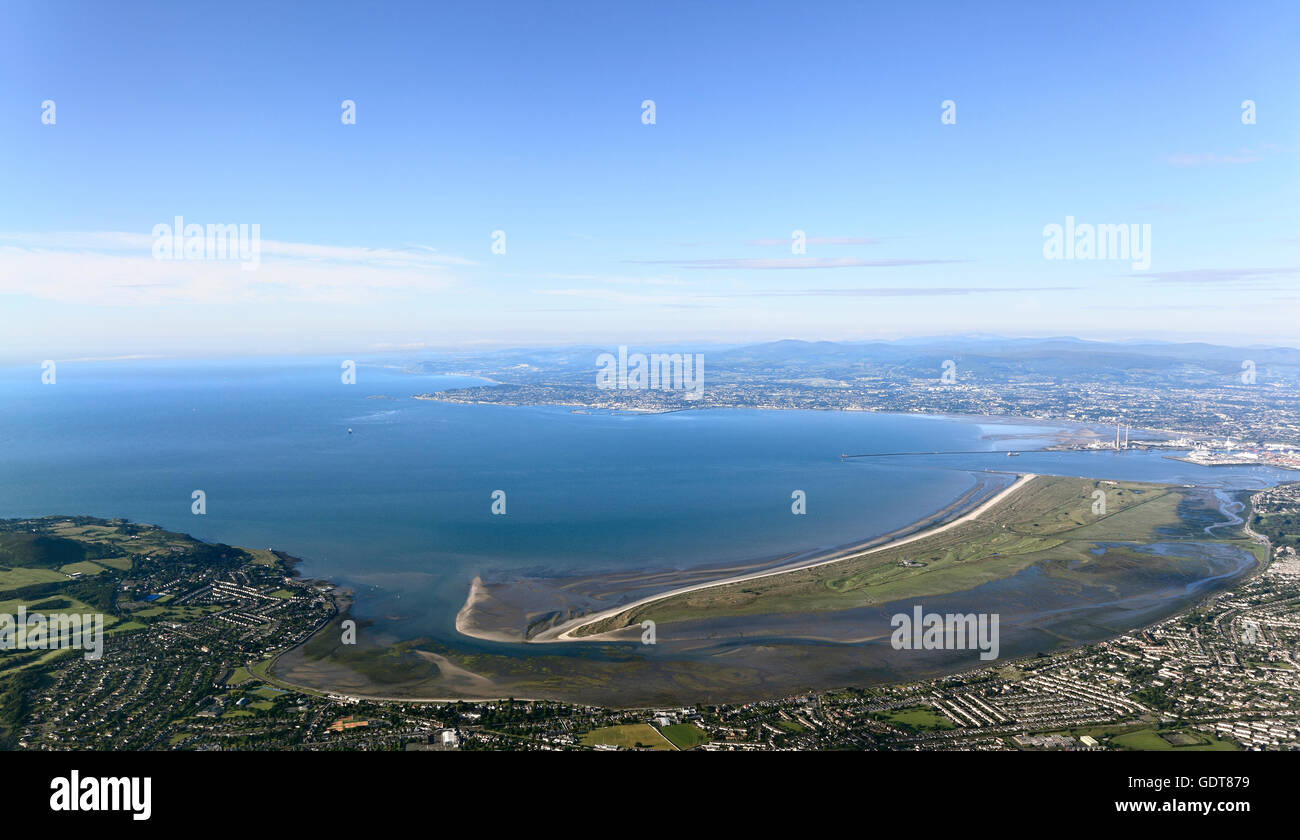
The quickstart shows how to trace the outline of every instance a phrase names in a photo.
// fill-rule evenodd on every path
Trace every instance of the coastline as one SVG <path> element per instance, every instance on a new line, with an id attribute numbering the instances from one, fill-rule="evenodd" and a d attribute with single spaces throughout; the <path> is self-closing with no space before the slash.
<path id="1" fill-rule="evenodd" d="M 475 608 L 488 598 L 486 589 L 481 578 L 476 575 L 471 583 L 470 589 L 466 600 L 456 615 L 455 628 L 458 633 L 471 637 L 496 641 L 517 641 L 502 634 L 489 631 L 470 632 L 468 628 Z"/>
<path id="2" fill-rule="evenodd" d="M 311 682 L 304 684 L 271 670 L 273 685 L 324 694 L 337 699 L 418 703 L 445 703 L 463 701 L 492 701 L 508 695 L 520 699 L 533 696 L 526 688 L 522 693 L 511 685 L 503 684 L 495 692 L 490 685 L 495 677 L 485 677 L 485 684 L 474 685 L 468 693 L 458 694 L 438 690 L 416 695 L 350 688 L 327 687 Z M 898 537 L 864 551 L 843 553 L 814 563 L 805 563 L 801 568 L 819 566 L 907 543 L 979 518 L 1040 476 L 1033 473 L 1017 474 L 1016 481 L 953 520 Z M 488 634 L 475 632 L 472 623 L 474 607 L 493 601 L 489 588 L 476 576 L 464 605 L 456 616 L 457 632 L 476 638 L 491 639 Z M 565 638 L 547 639 L 543 641 L 610 641 L 615 633 L 626 628 L 586 637 L 573 637 L 572 632 L 589 622 L 602 619 L 594 614 L 575 619 L 574 626 L 564 628 Z M 797 567 L 786 568 L 736 576 L 680 588 L 693 590 L 721 585 L 736 580 L 750 579 L 792 571 Z M 600 701 L 611 708 L 658 708 L 663 702 L 624 699 L 620 701 Z M 1199 597 L 1173 615 L 1179 615 L 1204 602 Z M 1256 564 L 1246 577 L 1253 577 L 1266 566 L 1268 562 Z M 1007 658 L 1003 664 L 1010 664 L 1032 658 L 1026 655 Z M 628 604 L 602 613 L 604 615 L 634 608 L 636 604 Z M 651 601 L 672 596 L 672 591 L 642 599 Z M 1165 616 L 1142 626 L 1156 626 L 1172 617 Z M 518 644 L 521 640 L 517 637 L 503 637 L 501 641 Z M 979 667 L 979 663 L 954 671 L 959 674 Z M 548 694 L 540 693 L 533 699 L 557 699 Z M 420 652 L 423 657 L 434 658 L 431 654 Z M 459 672 L 464 666 L 455 666 Z M 476 678 L 484 675 L 472 673 Z"/>
<path id="3" fill-rule="evenodd" d="M 585 626 L 658 601 L 701 590 L 818 567 L 861 557 L 935 535 L 977 518 L 1024 487 L 1037 476 L 1033 473 L 1018 473 L 1016 481 L 963 515 L 936 525 L 911 532 L 865 549 L 852 548 L 840 551 L 828 557 L 767 570 L 726 577 L 680 587 L 601 611 L 576 618 L 550 628 L 531 638 L 519 638 L 496 631 L 485 631 L 471 626 L 474 610 L 489 597 L 479 577 L 472 584 L 465 603 L 457 614 L 456 630 L 466 636 L 486 640 L 545 644 L 566 642 L 607 641 L 626 627 L 578 638 L 572 635 Z"/>
<path id="4" fill-rule="evenodd" d="M 738 410 L 785 412 L 831 412 L 873 414 L 969 421 L 985 425 L 1034 426 L 1054 427 L 1058 445 L 1067 443 L 1080 444 L 1108 437 L 1108 427 L 1098 421 L 1068 419 L 1061 417 L 1046 418 L 1016 414 L 969 414 L 939 410 L 919 410 L 915 411 L 870 407 L 835 407 L 734 404 L 683 405 L 659 407 L 624 407 L 603 405 L 579 401 L 505 401 L 448 398 L 446 394 L 460 389 L 446 389 L 411 395 L 411 399 L 457 405 L 473 405 L 518 408 L 562 408 L 578 414 L 618 414 L 650 416 L 691 411 Z M 1141 433 L 1171 436 L 1191 434 L 1184 430 L 1143 428 L 1136 430 Z M 985 439 L 1000 440 L 1039 435 L 984 435 Z M 516 383 L 492 383 L 505 386 Z"/>

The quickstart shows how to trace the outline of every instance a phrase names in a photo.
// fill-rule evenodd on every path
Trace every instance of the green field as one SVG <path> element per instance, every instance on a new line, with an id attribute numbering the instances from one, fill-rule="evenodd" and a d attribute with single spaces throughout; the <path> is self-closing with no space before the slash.
<path id="1" fill-rule="evenodd" d="M 67 575 L 77 574 L 86 575 L 96 575 L 105 571 L 105 566 L 92 561 L 86 560 L 73 563 L 62 566 L 59 571 Z"/>
<path id="2" fill-rule="evenodd" d="M 85 545 L 79 541 L 58 536 L 20 532 L 0 533 L 0 564 L 11 567 L 19 567 L 57 569 L 63 566 L 87 560 L 87 551 Z"/>
<path id="3" fill-rule="evenodd" d="M 708 743 L 708 735 L 702 730 L 693 724 L 677 724 L 664 727 L 660 730 L 661 734 L 680 750 L 687 750 L 704 743 Z"/>
<path id="4" fill-rule="evenodd" d="M 229 686 L 237 686 L 254 679 L 254 677 L 246 667 L 241 666 L 234 669 L 230 675 L 226 679 L 225 684 Z"/>
<path id="5" fill-rule="evenodd" d="M 254 562 L 260 565 L 277 566 L 280 562 L 278 558 L 270 549 L 245 549 L 253 558 Z"/>
<path id="6" fill-rule="evenodd" d="M 285 690 L 265 685 L 261 685 L 256 688 L 252 689 L 247 693 L 266 700 L 274 700 L 288 693 Z"/>
<path id="7" fill-rule="evenodd" d="M 656 750 L 674 750 L 675 746 L 649 724 L 630 724 L 601 728 L 581 735 L 580 742 L 587 746 L 610 745 L 625 749 L 634 749 L 639 742 L 641 747 Z"/>
<path id="8" fill-rule="evenodd" d="M 16 599 L 0 600 L 0 613 L 15 615 L 19 607 L 24 607 L 30 612 L 54 612 L 92 616 L 101 611 L 78 599 L 60 595 L 35 599 Z M 0 652 L 0 675 L 41 666 L 64 656 L 84 655 L 84 649 L 66 648 L 50 650 L 16 650 Z M 108 636 L 143 627 L 132 622 L 126 622 L 111 614 L 103 614 L 104 636 Z"/>
<path id="9" fill-rule="evenodd" d="M 67 613 L 80 613 L 84 615 L 93 615 L 99 611 L 92 606 L 78 599 L 64 596 L 42 598 L 38 600 L 28 599 L 18 599 L 0 600 L 0 613 L 14 614 L 20 606 L 25 606 L 28 611 L 35 612 L 41 611 Z M 104 619 L 106 628 L 117 619 L 113 616 L 106 615 Z"/>
<path id="10" fill-rule="evenodd" d="M 1155 751 L 1233 751 L 1241 749 L 1235 743 L 1215 738 L 1205 733 L 1188 730 L 1157 730 L 1153 728 L 1147 728 L 1115 736 L 1110 742 L 1111 746 L 1132 750 Z"/>
<path id="11" fill-rule="evenodd" d="M 66 574 L 55 570 L 36 568 L 5 568 L 0 570 L 0 592 L 14 590 L 37 584 L 65 581 L 69 579 Z"/>
<path id="12" fill-rule="evenodd" d="M 908 729 L 920 731 L 928 731 L 950 729 L 956 728 L 952 722 L 932 708 L 919 706 L 883 712 L 880 716 L 892 723 Z"/>

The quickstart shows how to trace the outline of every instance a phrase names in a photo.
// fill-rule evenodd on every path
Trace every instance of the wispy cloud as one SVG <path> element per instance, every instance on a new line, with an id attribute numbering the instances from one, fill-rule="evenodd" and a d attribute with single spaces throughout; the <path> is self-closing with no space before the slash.
<path id="1" fill-rule="evenodd" d="M 901 287 L 783 290 L 776 290 L 729 294 L 728 297 L 800 297 L 804 296 L 821 297 L 902 297 L 949 296 L 998 293 L 1077 291 L 1082 287 L 1054 287 Z"/>
<path id="2" fill-rule="evenodd" d="M 1213 166 L 1257 163 L 1262 158 L 1257 152 L 1243 152 L 1234 154 L 1198 153 L 1183 153 L 1171 155 L 1165 158 L 1165 162 L 1171 165 L 1181 167 Z"/>
<path id="3" fill-rule="evenodd" d="M 689 305 L 715 301 L 721 297 L 715 294 L 683 292 L 660 293 L 649 291 L 637 292 L 603 288 L 559 288 L 536 290 L 536 294 L 546 296 L 583 298 L 611 303 L 638 305 Z"/>
<path id="4" fill-rule="evenodd" d="M 56 232 L 52 233 L 0 233 L 0 294 L 27 295 L 43 299 L 93 304 L 138 305 L 169 303 L 312 302 L 359 303 L 377 294 L 399 290 L 414 291 L 442 289 L 453 283 L 450 267 L 474 265 L 470 260 L 444 255 L 429 247 L 379 248 L 332 246 L 269 240 L 260 241 L 260 265 L 256 271 L 244 270 L 238 260 L 158 260 L 153 257 L 153 236 L 128 232 Z"/>
<path id="5" fill-rule="evenodd" d="M 690 260 L 628 260 L 629 263 L 645 265 L 669 265 L 683 269 L 710 270 L 776 270 L 799 269 L 866 268 L 880 268 L 961 263 L 967 260 L 905 259 L 886 259 L 872 260 L 850 257 L 796 257 L 792 258 L 733 258 Z"/>
<path id="6" fill-rule="evenodd" d="M 1160 282 L 1174 282 L 1194 284 L 1226 284 L 1248 282 L 1300 275 L 1300 267 L 1277 267 L 1273 268 L 1224 268 L 1196 269 L 1162 272 L 1139 272 L 1127 276 Z"/>
<path id="7" fill-rule="evenodd" d="M 685 286 L 686 282 L 677 277 L 669 276 L 639 277 L 620 275 L 548 273 L 540 276 L 542 280 L 554 280 L 572 282 L 592 282 L 626 286 Z"/>
<path id="8" fill-rule="evenodd" d="M 1251 164 L 1260 162 L 1268 154 L 1283 149 L 1275 143 L 1262 143 L 1252 148 L 1242 148 L 1230 153 L 1179 153 L 1164 157 L 1163 162 L 1174 166 L 1185 167 Z"/>
<path id="9" fill-rule="evenodd" d="M 1161 304 L 1161 311 L 1212 311 L 1225 312 L 1225 307 L 1221 304 Z M 1089 310 L 1111 311 L 1133 313 L 1139 313 L 1150 312 L 1146 305 L 1133 305 L 1129 306 L 1121 305 L 1097 304 L 1082 307 Z"/>
<path id="10" fill-rule="evenodd" d="M 805 241 L 806 245 L 817 246 L 864 245 L 880 244 L 888 240 L 882 238 L 860 237 L 808 237 Z M 792 238 L 784 238 L 751 240 L 747 244 L 755 246 L 790 246 Z"/>
<path id="11" fill-rule="evenodd" d="M 968 287 L 889 287 L 867 288 L 776 289 L 748 291 L 711 291 L 676 293 L 631 292 L 600 288 L 570 288 L 537 290 L 539 295 L 584 298 L 622 305 L 648 305 L 686 307 L 701 306 L 715 306 L 721 301 L 751 298 L 782 297 L 939 297 L 1007 293 L 1075 291 L 1082 287 L 1001 287 L 972 286 Z"/>

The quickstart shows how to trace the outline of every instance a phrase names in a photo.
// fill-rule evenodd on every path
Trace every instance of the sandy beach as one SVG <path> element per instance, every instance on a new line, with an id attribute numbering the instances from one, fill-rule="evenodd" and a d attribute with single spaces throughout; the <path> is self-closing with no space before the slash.
<path id="1" fill-rule="evenodd" d="M 476 578 L 471 586 L 469 594 L 456 619 L 456 630 L 469 636 L 500 641 L 523 641 L 534 643 L 608 641 L 626 628 L 580 637 L 572 635 L 583 627 L 651 603 L 705 589 L 738 583 L 846 561 L 900 546 L 941 533 L 977 518 L 1027 485 L 1036 475 L 1032 473 L 1019 474 L 1015 482 L 967 513 L 950 521 L 862 550 L 853 550 L 823 559 L 687 585 L 647 597 L 599 612 L 588 614 L 548 629 L 529 639 L 509 637 L 502 633 L 486 631 L 475 626 L 473 615 L 475 607 L 489 597 L 480 579 Z"/>
<path id="2" fill-rule="evenodd" d="M 472 582 L 466 602 L 458 612 L 456 618 L 455 623 L 456 631 L 465 634 L 472 611 L 486 596 L 481 578 L 476 576 Z"/>

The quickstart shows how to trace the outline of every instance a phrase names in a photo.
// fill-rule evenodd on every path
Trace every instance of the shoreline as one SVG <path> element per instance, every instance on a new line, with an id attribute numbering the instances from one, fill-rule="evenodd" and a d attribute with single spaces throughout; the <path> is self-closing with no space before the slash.
<path id="1" fill-rule="evenodd" d="M 455 630 L 459 633 L 466 636 L 494 641 L 518 641 L 506 637 L 502 634 L 485 633 L 481 635 L 467 631 L 466 627 L 475 607 L 488 597 L 481 577 L 476 575 L 471 583 L 467 599 L 458 612 L 455 619 Z"/>
<path id="2" fill-rule="evenodd" d="M 328 690 L 313 686 L 303 686 L 277 676 L 273 682 L 286 687 L 330 696 L 349 701 L 389 702 L 420 704 L 440 704 L 462 702 L 495 702 L 504 699 L 505 694 L 480 697 L 407 697 Z M 1207 601 L 1207 597 L 1200 597 L 1192 600 L 1180 609 L 1168 615 L 1128 629 L 1110 634 L 1101 640 L 1068 646 L 1051 652 L 1050 656 L 1063 656 L 1087 647 L 1101 644 L 1166 623 L 1203 606 Z M 1258 561 L 1234 583 L 1234 587 L 1261 574 L 1271 563 L 1268 539 L 1250 530 L 1247 517 L 1243 521 L 1244 529 L 1251 541 L 1265 546 L 1264 561 Z M 1025 654 L 998 660 L 995 665 L 988 663 L 970 663 L 951 672 L 949 676 L 976 672 L 992 667 L 1007 667 L 1038 659 L 1038 654 Z M 634 702 L 627 703 L 603 704 L 606 708 L 628 711 L 664 709 L 665 703 Z M 1009 492 L 1028 483 L 1037 474 L 1025 474 L 1014 484 L 963 517 L 964 519 L 1005 497 Z M 906 685 L 936 678 L 922 678 L 892 680 L 879 684 L 883 686 Z M 538 701 L 552 699 L 545 697 L 523 697 L 514 693 L 514 699 Z M 1248 514 L 1252 507 L 1250 500 L 1256 491 L 1251 491 L 1242 514 Z M 573 640 L 599 639 L 595 636 Z M 902 539 L 889 544 L 897 545 Z"/>
<path id="3" fill-rule="evenodd" d="M 1109 427 L 1099 421 L 1046 418 L 1014 414 L 970 414 L 936 410 L 911 411 L 869 407 L 797 407 L 772 405 L 718 404 L 643 408 L 596 405 L 585 402 L 532 402 L 514 401 L 504 402 L 474 399 L 451 399 L 441 395 L 460 389 L 445 389 L 411 395 L 411 399 L 457 405 L 496 406 L 506 408 L 549 408 L 570 409 L 571 413 L 618 414 L 649 416 L 690 411 L 739 410 L 785 412 L 840 412 L 968 421 L 983 425 L 1002 425 L 1051 428 L 1055 433 L 1043 436 L 1067 437 L 1108 438 Z M 1139 432 L 1170 436 L 1192 434 L 1186 431 L 1143 427 Z M 997 436 L 985 435 L 986 439 L 1002 439 Z M 511 385 L 519 383 L 493 383 Z"/>
<path id="4" fill-rule="evenodd" d="M 808 556 L 803 560 L 776 566 L 764 561 L 740 564 L 752 568 L 757 567 L 759 572 L 738 571 L 734 574 L 725 574 L 725 578 L 767 572 L 787 572 L 849 557 L 866 550 L 889 544 L 944 524 L 951 515 L 963 516 L 981 507 L 979 483 L 975 487 L 934 512 L 885 533 L 862 540 L 818 550 L 791 552 L 786 557 Z M 454 625 L 457 632 L 468 637 L 484 641 L 513 644 L 521 644 L 533 640 L 525 635 L 526 631 L 516 632 L 471 627 L 476 609 L 493 598 L 486 584 L 477 574 L 471 583 L 469 592 L 465 602 L 457 613 Z M 706 585 L 723 577 L 715 577 L 699 582 Z M 999 491 L 986 498 L 987 502 L 1003 491 Z M 718 569 L 717 574 L 723 574 L 726 570 Z M 581 620 L 581 616 L 570 621 Z"/>
<path id="5" fill-rule="evenodd" d="M 461 702 L 495 702 L 504 699 L 505 694 L 476 697 L 409 697 L 358 693 L 298 684 L 274 673 L 273 668 L 268 668 L 269 682 L 274 685 L 348 701 L 387 702 L 419 704 L 441 704 Z M 954 525 L 961 521 L 968 521 L 1009 496 L 1014 491 L 1028 484 L 1037 474 L 1019 474 L 1017 481 L 957 520 L 894 540 L 860 553 L 883 549 L 933 533 L 941 528 Z M 1103 644 L 1123 636 L 1161 625 L 1204 605 L 1208 599 L 1201 597 L 1192 600 L 1174 613 L 1108 636 L 1104 639 L 1079 645 L 1072 645 L 1052 652 L 1052 656 L 1063 655 L 1090 645 Z M 1250 529 L 1248 523 L 1248 515 L 1252 507 L 1250 501 L 1256 491 L 1250 491 L 1242 515 L 1244 529 L 1251 541 L 1265 545 L 1264 561 L 1256 562 L 1253 569 L 1248 570 L 1233 586 L 1258 576 L 1272 563 L 1268 540 Z M 457 616 L 457 630 L 461 632 L 462 616 L 467 615 L 474 604 L 488 597 L 481 579 L 476 577 L 466 602 Z M 664 703 L 640 703 L 606 704 L 607 708 L 623 710 L 650 710 L 663 708 Z M 1013 666 L 1019 663 L 1036 659 L 1036 655 L 1027 654 L 997 661 L 997 666 Z M 952 675 L 976 672 L 989 667 L 989 663 L 972 663 L 951 672 Z M 540 701 L 551 699 L 544 697 L 524 697 L 514 693 L 515 700 Z M 906 685 L 919 680 L 895 680 L 886 682 L 881 685 Z M 594 636 L 564 641 L 575 641 L 600 640 L 604 633 Z M 804 567 L 838 561 L 854 555 L 850 554 Z M 328 621 L 308 637 L 309 639 L 326 628 Z M 634 606 L 630 604 L 619 608 L 614 612 L 620 612 Z M 769 574 L 794 570 L 788 568 L 761 574 Z M 276 659 L 301 645 L 276 655 Z M 703 586 L 718 585 L 723 581 L 703 584 Z M 519 643 L 519 639 L 507 638 L 508 642 Z M 649 600 L 665 597 L 671 593 L 653 597 Z M 1235 524 L 1229 521 L 1219 525 Z M 466 633 L 476 638 L 486 638 Z M 1226 514 L 1221 505 L 1220 512 Z"/>
<path id="6" fill-rule="evenodd" d="M 937 534 L 977 518 L 1024 487 L 1037 477 L 1035 473 L 1021 473 L 1013 483 L 963 515 L 943 523 L 916 531 L 865 549 L 852 549 L 818 560 L 713 580 L 681 587 L 574 619 L 543 631 L 533 638 L 515 638 L 492 632 L 467 632 L 467 624 L 475 606 L 487 597 L 480 578 L 476 578 L 464 604 L 457 615 L 456 630 L 466 636 L 483 640 L 538 644 L 595 641 L 609 641 L 611 635 L 627 629 L 619 628 L 590 636 L 574 637 L 573 633 L 588 625 L 654 602 L 705 589 L 809 569 L 857 558 L 902 545 Z"/>

